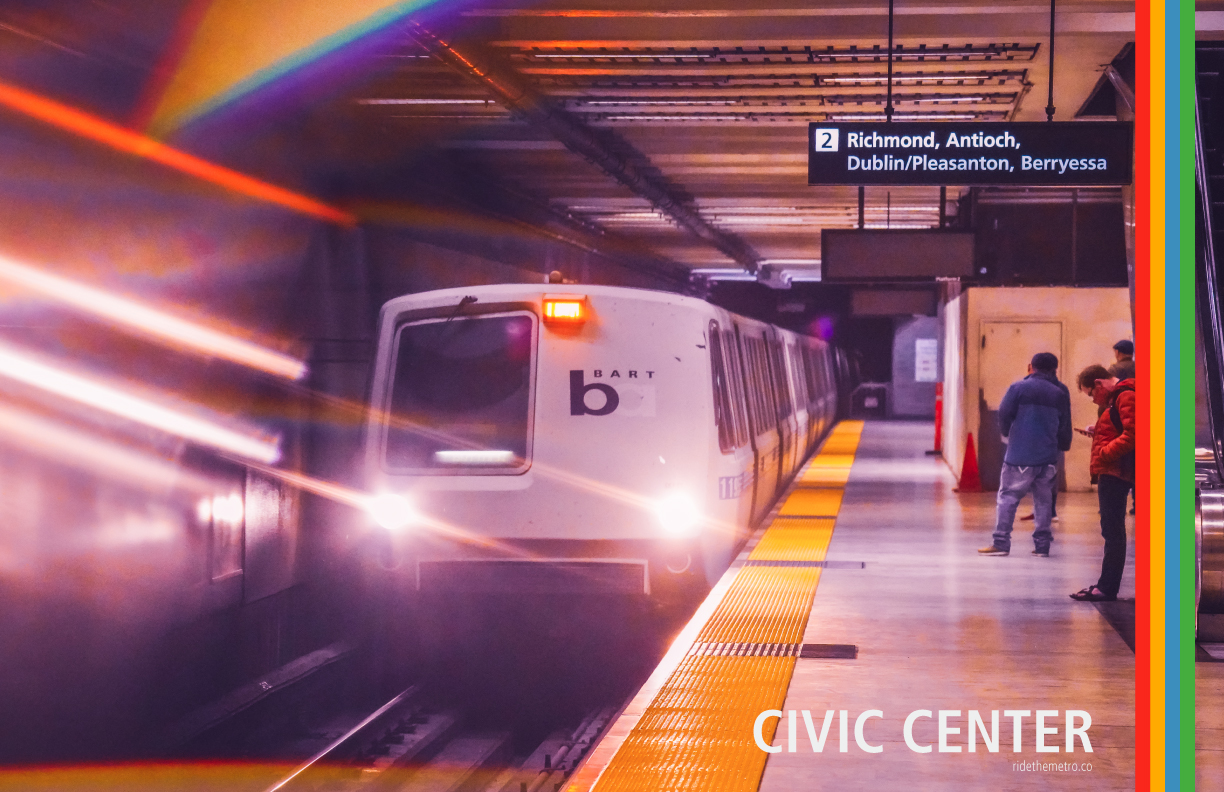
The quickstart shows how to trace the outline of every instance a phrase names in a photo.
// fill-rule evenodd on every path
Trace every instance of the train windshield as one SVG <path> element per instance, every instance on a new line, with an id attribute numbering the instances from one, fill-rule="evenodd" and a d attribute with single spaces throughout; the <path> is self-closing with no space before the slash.
<path id="1" fill-rule="evenodd" d="M 529 312 L 446 319 L 433 319 L 405 324 L 398 329 L 384 462 L 388 470 L 474 473 L 473 468 L 493 473 L 519 472 L 527 466 L 530 436 L 530 417 L 535 319 Z"/>

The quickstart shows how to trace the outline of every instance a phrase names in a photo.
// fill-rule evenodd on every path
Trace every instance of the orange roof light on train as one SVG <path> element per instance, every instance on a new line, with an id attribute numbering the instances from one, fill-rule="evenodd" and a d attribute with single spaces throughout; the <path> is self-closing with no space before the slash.
<path id="1" fill-rule="evenodd" d="M 543 318 L 546 323 L 579 324 L 586 321 L 588 312 L 585 295 L 544 295 L 543 302 Z"/>

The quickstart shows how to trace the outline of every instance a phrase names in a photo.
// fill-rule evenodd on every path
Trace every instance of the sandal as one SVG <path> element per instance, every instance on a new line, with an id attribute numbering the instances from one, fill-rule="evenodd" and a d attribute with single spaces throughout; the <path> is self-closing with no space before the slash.
<path id="1" fill-rule="evenodd" d="M 1088 587 L 1070 595 L 1073 600 L 1094 602 L 1103 601 L 1117 601 L 1117 595 L 1107 595 L 1094 584 Z"/>

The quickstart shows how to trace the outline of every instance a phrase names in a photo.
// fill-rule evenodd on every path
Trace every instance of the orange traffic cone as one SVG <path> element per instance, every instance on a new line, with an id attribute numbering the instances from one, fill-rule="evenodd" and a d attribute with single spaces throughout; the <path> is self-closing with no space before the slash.
<path id="1" fill-rule="evenodd" d="M 983 492 L 976 455 L 973 434 L 968 432 L 965 454 L 963 462 L 960 480 L 955 490 L 959 492 Z"/>

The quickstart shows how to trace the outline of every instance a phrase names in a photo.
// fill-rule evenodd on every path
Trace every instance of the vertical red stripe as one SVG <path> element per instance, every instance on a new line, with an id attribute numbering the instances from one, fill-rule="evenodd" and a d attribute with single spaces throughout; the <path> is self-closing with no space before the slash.
<path id="1" fill-rule="evenodd" d="M 1149 0 L 1136 0 L 1136 107 L 1135 132 L 1135 302 L 1137 383 L 1137 443 L 1136 492 L 1140 505 L 1136 512 L 1135 746 L 1135 790 L 1151 790 L 1151 630 L 1150 597 L 1151 455 L 1150 390 L 1152 386 L 1151 353 L 1151 227 L 1151 174 L 1150 169 L 1151 117 L 1151 37 Z"/>

